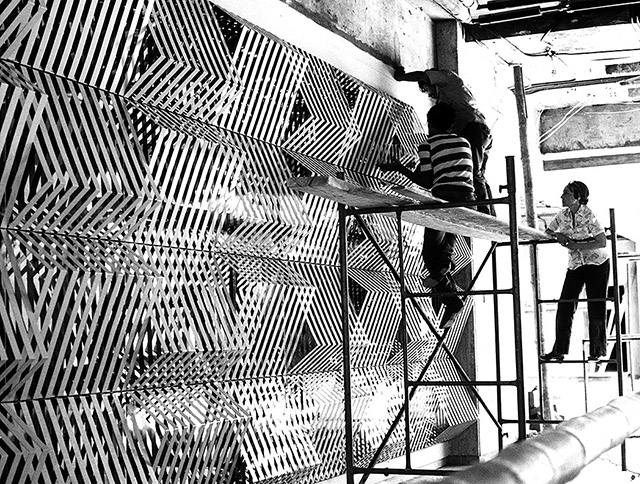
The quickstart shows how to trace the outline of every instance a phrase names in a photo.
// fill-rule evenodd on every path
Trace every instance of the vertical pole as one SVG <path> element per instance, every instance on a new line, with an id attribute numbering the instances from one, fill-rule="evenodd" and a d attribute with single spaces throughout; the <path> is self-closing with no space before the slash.
<path id="1" fill-rule="evenodd" d="M 536 228 L 537 220 L 534 195 L 534 188 L 529 147 L 526 96 L 524 86 L 524 80 L 522 66 L 518 65 L 513 67 L 514 77 L 514 90 L 518 115 L 521 156 L 524 184 L 526 217 L 528 226 Z M 545 414 L 551 415 L 548 388 L 547 365 L 540 365 L 539 374 L 540 410 L 541 417 Z M 530 255 L 530 269 L 532 276 L 532 284 L 539 293 L 538 264 L 536 252 L 538 246 L 534 244 L 529 247 Z M 545 345 L 544 334 L 540 326 L 536 334 L 538 339 L 536 343 L 542 354 Z M 539 305 L 536 304 L 535 312 L 539 315 Z M 537 320 L 541 324 L 541 317 Z M 536 296 L 535 302 L 539 301 Z"/>
<path id="2" fill-rule="evenodd" d="M 522 66 L 516 64 L 513 69 L 514 71 L 514 85 L 519 124 L 519 131 L 521 154 L 521 161 L 523 172 L 525 194 L 524 192 L 527 222 L 529 226 L 535 227 L 536 221 L 535 206 L 533 192 L 533 184 L 529 148 L 527 121 L 528 113 L 527 115 L 526 97 L 525 93 Z"/>
<path id="3" fill-rule="evenodd" d="M 339 218 L 339 249 L 341 292 L 342 318 L 343 362 L 344 381 L 345 433 L 346 484 L 354 484 L 353 434 L 352 412 L 351 399 L 351 378 L 349 328 L 349 302 L 348 269 L 346 221 L 346 208 L 344 204 L 338 204 Z"/>
<path id="4" fill-rule="evenodd" d="M 585 341 L 582 344 L 582 360 L 583 378 L 583 382 L 584 402 L 585 414 L 589 412 L 588 399 L 588 383 L 587 360 L 587 355 L 585 350 L 586 346 Z"/>
<path id="5" fill-rule="evenodd" d="M 494 319 L 494 340 L 496 356 L 495 365 L 496 363 L 496 381 L 501 381 L 501 369 L 500 336 L 498 298 L 498 294 L 494 292 L 493 297 Z M 499 422 L 502 422 L 502 414 L 503 410 L 502 399 L 502 385 L 496 385 L 497 399 L 497 418 Z M 498 290 L 497 265 L 497 256 L 495 250 L 492 255 L 492 275 L 493 289 Z M 498 434 L 498 442 L 499 450 L 503 450 L 504 431 L 499 425 L 497 428 Z"/>
<path id="6" fill-rule="evenodd" d="M 404 383 L 403 388 L 404 410 L 405 450 L 406 468 L 411 469 L 411 447 L 410 418 L 409 404 L 410 406 L 408 364 L 408 345 L 407 322 L 405 276 L 403 256 L 402 217 L 402 211 L 396 212 L 397 223 L 398 245 L 399 269 L 399 279 L 401 307 L 401 313 L 400 330 L 402 351 L 403 367 L 403 377 Z"/>
<path id="7" fill-rule="evenodd" d="M 538 340 L 538 354 L 543 354 L 544 350 L 543 324 L 542 312 L 540 302 L 541 290 L 539 270 L 539 248 L 537 244 L 534 244 L 531 251 L 531 269 L 534 292 L 534 317 L 537 330 Z M 539 363 L 538 368 L 539 403 L 540 409 L 540 420 L 544 421 L 552 416 L 551 412 L 547 380 L 547 372 L 546 365 Z M 542 424 L 543 428 L 547 424 Z"/>
<path id="8" fill-rule="evenodd" d="M 519 259 L 518 252 L 519 247 L 518 240 L 518 223 L 515 168 L 515 161 L 513 156 L 507 156 L 507 183 L 509 194 L 508 198 L 509 202 L 510 244 L 512 264 L 512 279 L 515 352 L 516 380 L 518 416 L 518 441 L 526 440 L 526 417 L 522 337 L 522 326 L 520 300 Z"/>
<path id="9" fill-rule="evenodd" d="M 619 394 L 621 397 L 624 393 L 623 371 L 622 350 L 622 343 L 620 313 L 620 299 L 619 288 L 618 267 L 617 244 L 617 234 L 614 209 L 610 209 L 611 252 L 611 257 L 613 281 L 614 317 L 614 322 L 616 334 L 616 347 L 617 345 L 616 359 L 618 388 Z M 626 441 L 621 444 L 621 464 L 623 472 L 627 470 L 626 459 Z"/>

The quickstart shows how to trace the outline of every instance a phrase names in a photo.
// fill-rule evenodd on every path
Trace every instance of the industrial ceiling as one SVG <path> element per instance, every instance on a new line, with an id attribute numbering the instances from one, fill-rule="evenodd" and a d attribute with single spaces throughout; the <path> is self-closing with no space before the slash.
<path id="1" fill-rule="evenodd" d="M 640 1 L 565 0 L 541 2 L 526 0 L 479 0 L 472 13 L 472 20 L 465 24 L 465 40 L 485 45 L 507 63 L 523 65 L 528 82 L 529 92 L 551 89 L 574 88 L 588 88 L 594 96 L 604 95 L 608 102 L 640 101 Z M 551 95 L 548 102 L 557 103 Z"/>

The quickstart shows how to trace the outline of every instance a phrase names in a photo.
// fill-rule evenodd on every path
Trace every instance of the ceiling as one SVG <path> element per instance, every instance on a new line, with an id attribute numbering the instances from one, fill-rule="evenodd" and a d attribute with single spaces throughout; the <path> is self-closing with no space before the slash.
<path id="1" fill-rule="evenodd" d="M 596 101 L 617 103 L 621 102 L 640 101 L 640 85 L 637 78 L 640 74 L 640 1 L 566 0 L 539 2 L 527 0 L 479 0 L 470 23 L 465 24 L 465 40 L 483 44 L 508 64 L 520 64 L 527 79 L 528 92 L 558 91 L 564 102 L 570 102 L 571 95 L 584 99 L 586 89 Z M 558 104 L 557 96 L 546 96 L 550 104 Z"/>
<path id="2" fill-rule="evenodd" d="M 560 0 L 543 2 L 527 0 L 478 0 L 472 15 L 472 23 L 480 25 L 491 25 L 505 33 L 511 30 L 513 34 L 520 31 L 543 32 L 553 27 L 565 30 L 614 23 L 628 23 L 630 18 L 637 15 L 640 10 L 640 1 L 590 0 Z"/>

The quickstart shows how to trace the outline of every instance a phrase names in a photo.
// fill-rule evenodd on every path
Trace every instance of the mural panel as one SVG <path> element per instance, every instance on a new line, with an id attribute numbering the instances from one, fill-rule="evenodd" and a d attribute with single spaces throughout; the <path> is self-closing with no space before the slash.
<path id="1" fill-rule="evenodd" d="M 390 180 L 377 179 L 375 164 L 386 157 L 393 140 L 405 162 L 416 162 L 415 145 L 425 137 L 413 109 L 203 0 L 134 0 L 126 2 L 3 1 L 0 17 L 0 172 L 1 211 L 0 482 L 115 482 L 312 483 L 344 473 L 344 430 L 337 216 L 335 204 L 288 190 L 287 177 L 344 172 L 346 177 L 384 190 Z M 401 364 L 398 329 L 400 315 L 396 284 L 360 230 L 349 227 L 356 461 L 363 465 L 371 457 L 401 405 Z M 413 449 L 425 448 L 445 438 L 447 429 L 476 418 L 476 409 L 465 389 L 423 388 L 415 398 Z M 409 311 L 410 369 L 416 377 L 436 342 L 415 311 Z M 366 216 L 367 224 L 393 261 L 397 261 L 395 222 L 382 216 Z M 407 266 L 411 284 L 419 284 L 421 229 L 405 226 Z M 455 369 L 442 357 L 430 369 L 433 378 L 454 379 Z M 403 454 L 401 432 L 385 448 L 383 459 Z M 457 245 L 456 266 L 460 271 L 471 261 L 467 244 Z M 448 334 L 450 348 L 456 346 L 462 327 Z M 435 320 L 439 317 L 428 300 L 423 308 Z"/>

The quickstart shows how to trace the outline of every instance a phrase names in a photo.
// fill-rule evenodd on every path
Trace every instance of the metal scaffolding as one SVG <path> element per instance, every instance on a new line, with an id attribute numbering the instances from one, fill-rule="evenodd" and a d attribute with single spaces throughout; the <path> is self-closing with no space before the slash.
<path id="1" fill-rule="evenodd" d="M 448 470 L 420 469 L 412 467 L 411 456 L 410 401 L 420 386 L 467 386 L 498 429 L 499 445 L 502 449 L 504 435 L 503 423 L 516 423 L 518 428 L 518 440 L 525 440 L 527 419 L 525 401 L 519 261 L 518 247 L 522 242 L 519 237 L 514 157 L 507 157 L 507 176 L 506 197 L 468 203 L 426 204 L 394 207 L 357 209 L 339 203 L 340 274 L 341 278 L 342 318 L 346 437 L 346 470 L 347 484 L 354 484 L 355 475 L 362 475 L 361 484 L 372 474 L 447 475 L 453 472 Z M 496 381 L 475 381 L 470 378 L 445 342 L 448 327 L 441 336 L 417 302 L 419 298 L 437 296 L 433 292 L 421 293 L 407 291 L 403 255 L 402 230 L 403 212 L 475 205 L 507 204 L 509 212 L 509 242 L 504 244 L 510 248 L 511 270 L 511 288 L 498 289 L 496 249 L 500 244 L 494 241 L 472 280 L 467 290 L 453 293 L 460 296 L 492 295 L 496 309 L 498 295 L 512 295 L 513 305 L 515 380 L 501 380 L 500 348 L 496 345 Z M 347 217 L 354 217 L 361 229 L 378 253 L 399 285 L 401 305 L 400 333 L 402 348 L 403 380 L 403 404 L 368 465 L 362 468 L 354 465 L 350 351 L 348 258 L 347 247 Z M 438 341 L 416 381 L 409 379 L 407 348 L 407 303 L 412 303 Z M 396 213 L 399 262 L 397 270 L 374 238 L 361 217 L 365 214 L 392 212 Z M 379 459 L 392 434 L 404 416 L 405 468 L 376 468 Z M 444 351 L 460 375 L 460 381 L 425 381 L 424 376 L 440 350 Z M 502 398 L 501 391 L 504 386 L 516 388 L 517 419 L 505 419 L 502 415 Z M 493 288 L 489 290 L 473 290 L 474 285 L 491 257 L 492 258 Z M 497 416 L 493 413 L 477 389 L 484 386 L 495 386 L 498 394 Z M 494 320 L 497 343 L 500 322 L 497 309 Z"/>

